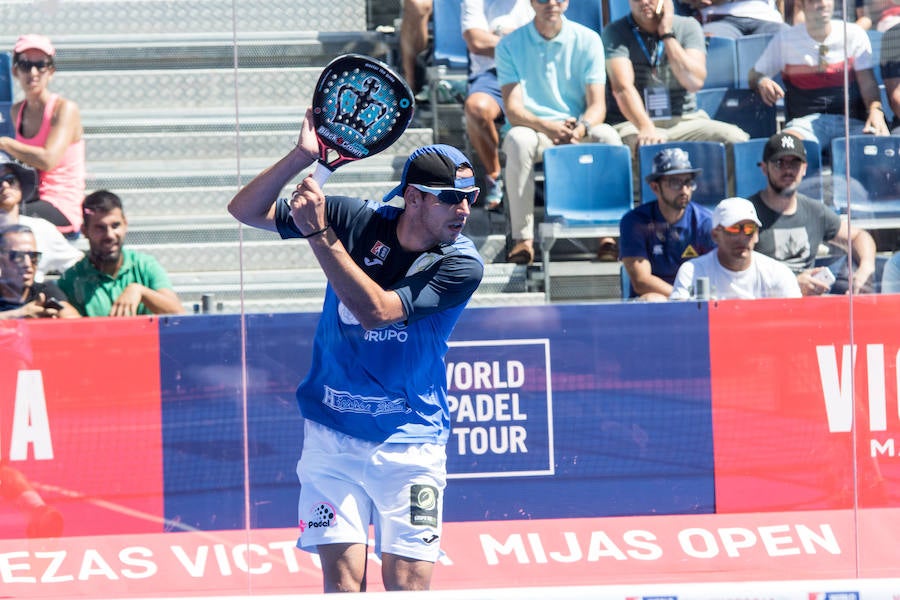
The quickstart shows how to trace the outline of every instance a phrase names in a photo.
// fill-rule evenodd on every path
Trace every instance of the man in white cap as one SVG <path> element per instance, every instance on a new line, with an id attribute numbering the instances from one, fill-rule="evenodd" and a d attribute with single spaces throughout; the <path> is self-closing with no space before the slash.
<path id="1" fill-rule="evenodd" d="M 713 213 L 713 238 L 717 244 L 717 250 L 682 264 L 678 271 L 670 299 L 685 300 L 696 296 L 696 283 L 699 278 L 706 278 L 709 283 L 709 299 L 745 299 L 783 297 L 800 297 L 801 293 L 796 278 L 787 267 L 778 261 L 753 251 L 758 238 L 760 222 L 753 204 L 744 198 L 733 197 L 720 201 Z"/>
<path id="2" fill-rule="evenodd" d="M 376 535 L 374 550 L 381 560 L 383 582 L 388 591 L 429 589 L 433 566 L 439 556 L 450 419 L 444 358 L 451 332 L 483 275 L 483 263 L 473 243 L 461 233 L 479 193 L 470 161 L 461 151 L 443 144 L 415 149 L 406 162 L 399 185 L 383 199 L 402 197 L 405 207 L 325 194 L 310 175 L 305 178 L 289 200 L 278 196 L 285 185 L 317 159 L 318 147 L 309 110 L 297 146 L 274 165 L 256 177 L 231 200 L 228 211 L 245 224 L 277 232 L 284 238 L 305 238 L 328 280 L 322 313 L 315 336 L 310 371 L 295 393 L 304 422 L 303 448 L 298 467 L 300 486 L 298 547 L 320 554 L 325 592 L 357 592 L 366 590 L 366 564 L 370 524 L 374 524 Z"/>

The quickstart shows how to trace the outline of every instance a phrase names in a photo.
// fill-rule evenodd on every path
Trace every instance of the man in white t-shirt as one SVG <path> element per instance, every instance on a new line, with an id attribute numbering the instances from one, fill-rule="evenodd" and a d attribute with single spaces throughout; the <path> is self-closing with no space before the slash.
<path id="1" fill-rule="evenodd" d="M 699 277 L 708 279 L 709 299 L 745 299 L 783 297 L 801 297 L 801 292 L 795 276 L 785 265 L 771 258 L 753 251 L 758 238 L 758 233 L 761 223 L 751 202 L 743 198 L 733 197 L 721 201 L 714 210 L 712 236 L 717 245 L 716 250 L 682 264 L 677 273 L 673 291 L 669 298 L 675 300 L 686 300 L 696 296 L 696 283 Z"/>

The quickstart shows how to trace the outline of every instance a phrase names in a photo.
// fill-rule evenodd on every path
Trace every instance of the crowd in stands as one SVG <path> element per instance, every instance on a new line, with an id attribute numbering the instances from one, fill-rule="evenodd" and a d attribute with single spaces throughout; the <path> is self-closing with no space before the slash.
<path id="1" fill-rule="evenodd" d="M 761 103 L 784 106 L 785 123 L 768 141 L 758 164 L 767 185 L 745 200 L 725 197 L 711 210 L 691 200 L 704 166 L 676 147 L 656 152 L 647 182 L 656 200 L 642 203 L 637 185 L 633 209 L 622 217 L 618 239 L 597 240 L 603 258 L 620 261 L 630 281 L 629 297 L 650 301 L 694 295 L 694 279 L 708 276 L 718 297 L 794 295 L 794 286 L 782 286 L 784 270 L 770 268 L 770 259 L 788 268 L 801 295 L 900 289 L 900 257 L 887 262 L 883 281 L 876 281 L 876 243 L 868 232 L 850 225 L 820 199 L 801 194 L 808 166 L 803 140 L 816 142 L 827 160 L 832 139 L 845 135 L 845 94 L 851 135 L 900 135 L 900 9 L 889 2 L 860 0 L 855 7 L 855 22 L 841 23 L 831 0 L 628 0 L 628 13 L 597 30 L 567 17 L 570 0 L 460 0 L 460 34 L 469 51 L 469 77 L 464 109 L 467 136 L 479 161 L 483 209 L 507 215 L 510 246 L 506 261 L 530 266 L 535 258 L 535 182 L 544 149 L 561 144 L 594 143 L 629 146 L 633 153 L 633 179 L 639 183 L 638 148 L 670 142 L 713 141 L 729 148 L 750 138 L 737 124 L 715 119 L 698 107 L 696 93 L 706 88 L 709 39 L 765 34 L 771 38 L 746 75 Z M 120 197 L 104 189 L 85 196 L 85 141 L 78 104 L 51 91 L 57 50 L 46 36 L 25 33 L 12 48 L 12 74 L 23 95 L 9 110 L 16 135 L 0 138 L 0 302 L 0 318 L 99 316 L 182 313 L 183 308 L 165 271 L 154 258 L 124 248 L 127 221 Z M 418 93 L 429 84 L 420 59 L 427 52 L 434 0 L 403 0 L 399 43 L 401 72 Z M 819 255 L 826 244 L 841 251 L 828 267 Z M 871 31 L 882 35 L 879 56 L 872 52 Z M 75 243 L 87 241 L 88 251 L 84 254 Z"/>
<path id="2" fill-rule="evenodd" d="M 85 146 L 78 105 L 49 91 L 49 84 L 55 72 L 55 48 L 47 36 L 28 34 L 18 37 L 13 50 L 12 71 L 25 97 L 11 106 L 11 120 L 15 127 L 15 137 L 0 137 L 0 318 L 67 318 L 85 316 L 127 316 L 145 314 L 171 314 L 184 312 L 165 271 L 153 257 L 123 249 L 127 223 L 119 197 L 102 189 L 85 197 Z M 86 256 L 71 243 L 84 234 L 90 250 Z M 48 275 L 59 276 L 58 280 L 49 280 Z"/>
<path id="3" fill-rule="evenodd" d="M 812 295 L 876 290 L 876 242 L 868 232 L 848 225 L 830 205 L 802 194 L 807 162 L 803 141 L 817 143 L 828 174 L 831 140 L 845 135 L 845 76 L 850 135 L 900 135 L 900 11 L 890 3 L 859 0 L 854 8 L 855 21 L 844 23 L 832 0 L 628 0 L 628 14 L 605 23 L 598 32 L 566 17 L 571 0 L 529 0 L 535 18 L 510 32 L 510 23 L 523 20 L 526 2 L 511 0 L 463 0 L 461 30 L 470 54 L 469 98 L 466 103 L 467 133 L 482 163 L 490 210 L 504 209 L 509 218 L 510 262 L 529 265 L 534 259 L 534 203 L 535 166 L 550 145 L 593 142 L 628 145 L 633 151 L 634 180 L 640 182 L 637 149 L 648 145 L 705 140 L 724 143 L 729 160 L 727 190 L 734 190 L 731 146 L 748 141 L 749 135 L 734 123 L 716 120 L 699 108 L 694 94 L 706 88 L 707 52 L 711 38 L 737 38 L 764 34 L 767 42 L 747 73 L 740 73 L 762 103 L 783 108 L 785 121 L 773 130 L 758 165 L 768 184 L 747 199 L 754 213 L 745 223 L 716 222 L 710 210 L 690 202 L 702 164 L 693 165 L 685 152 L 661 151 L 647 180 L 657 200 L 641 205 L 636 185 L 636 208 L 621 219 L 618 256 L 630 280 L 630 297 L 650 300 L 673 298 L 676 274 L 684 263 L 709 253 L 737 227 L 741 249 L 783 264 L 796 280 L 786 295 Z M 500 91 L 485 94 L 483 76 L 492 54 Z M 430 9 L 404 12 L 401 49 L 408 19 L 431 15 L 432 0 L 417 0 Z M 878 55 L 867 29 L 883 33 Z M 832 266 L 823 265 L 821 251 L 831 245 Z M 768 261 L 752 260 L 754 270 Z M 824 178 L 821 172 L 814 175 L 819 186 Z M 600 240 L 603 253 L 609 240 Z"/>

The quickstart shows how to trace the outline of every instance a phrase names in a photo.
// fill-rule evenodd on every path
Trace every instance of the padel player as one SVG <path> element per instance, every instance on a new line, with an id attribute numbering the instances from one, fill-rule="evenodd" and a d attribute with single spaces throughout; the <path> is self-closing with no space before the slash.
<path id="1" fill-rule="evenodd" d="M 470 160 L 455 148 L 441 144 L 416 149 L 406 161 L 400 184 L 384 198 L 403 197 L 405 207 L 340 196 L 325 196 L 311 175 L 302 180 L 289 200 L 277 197 L 287 183 L 314 162 L 319 152 L 309 110 L 296 147 L 243 188 L 229 203 L 230 214 L 247 225 L 278 232 L 284 238 L 306 238 L 328 281 L 322 314 L 315 334 L 311 368 L 296 393 L 305 424 L 303 450 L 297 469 L 301 485 L 299 505 L 300 533 L 298 547 L 320 554 L 326 592 L 365 591 L 369 525 L 375 526 L 375 551 L 382 561 L 382 576 L 386 590 L 420 590 L 429 588 L 434 562 L 439 558 L 449 419 L 444 361 L 447 341 L 461 313 L 483 277 L 483 262 L 471 240 L 461 234 L 478 193 Z"/>

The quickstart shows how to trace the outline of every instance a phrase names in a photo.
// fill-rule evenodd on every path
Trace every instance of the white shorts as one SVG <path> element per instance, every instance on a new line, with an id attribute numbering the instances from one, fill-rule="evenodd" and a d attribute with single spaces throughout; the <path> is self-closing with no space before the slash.
<path id="1" fill-rule="evenodd" d="M 439 558 L 442 526 L 443 493 L 446 485 L 446 448 L 440 444 L 374 443 L 349 436 L 306 419 L 302 454 L 296 468 L 301 487 L 298 510 L 301 535 L 297 547 L 314 553 L 321 544 L 348 543 L 368 544 L 370 524 L 374 525 L 374 551 L 379 558 L 385 552 L 412 559 L 434 562 Z"/>

